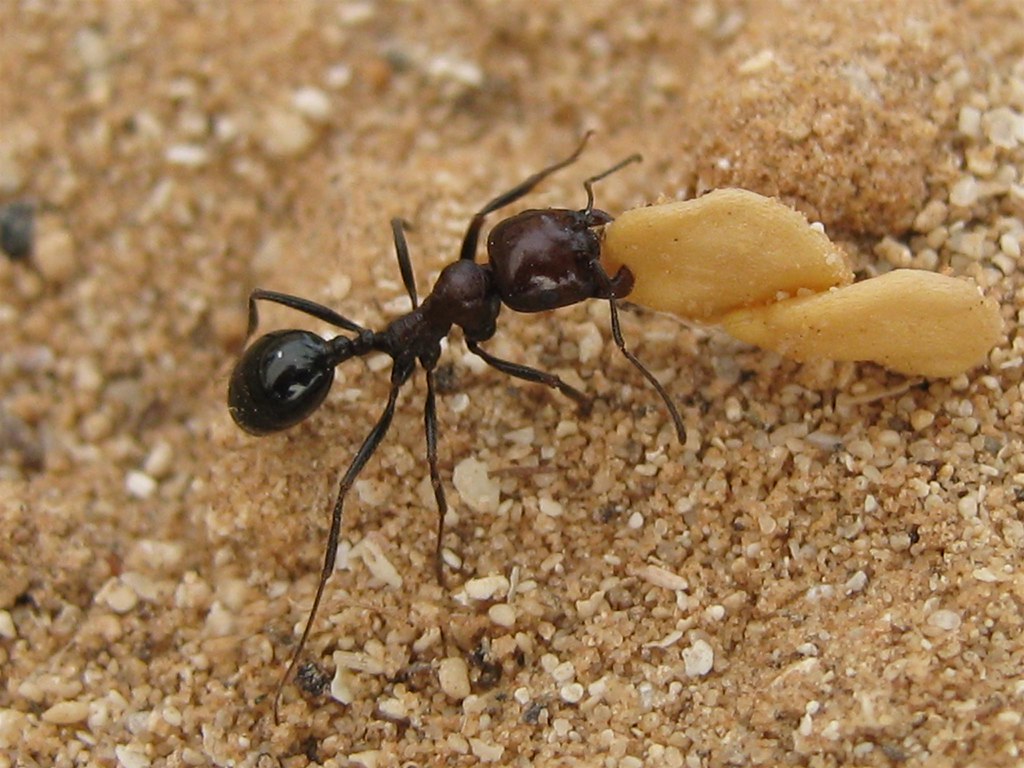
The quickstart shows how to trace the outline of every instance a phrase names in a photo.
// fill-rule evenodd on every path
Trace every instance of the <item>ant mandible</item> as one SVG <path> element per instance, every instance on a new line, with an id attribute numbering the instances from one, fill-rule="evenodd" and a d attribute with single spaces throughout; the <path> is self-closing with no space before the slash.
<path id="1" fill-rule="evenodd" d="M 286 429 L 304 420 L 322 403 L 331 386 L 335 367 L 353 357 L 381 351 L 392 359 L 390 391 L 385 409 L 360 447 L 341 480 L 333 510 L 322 572 L 301 637 L 273 697 L 275 722 L 282 688 L 295 668 L 309 636 L 328 579 L 334 568 L 344 502 L 350 488 L 390 428 L 400 390 L 420 363 L 425 372 L 427 389 L 424 411 L 427 461 L 438 512 L 435 564 L 438 581 L 443 583 L 441 548 L 447 504 L 438 466 L 435 369 L 441 352 L 441 342 L 456 324 L 461 328 L 469 351 L 504 374 L 553 387 L 576 402 L 581 413 L 589 411 L 592 399 L 555 375 L 493 356 L 479 345 L 496 333 L 496 321 L 503 304 L 517 312 L 541 312 L 596 298 L 608 300 L 614 343 L 657 391 L 673 419 L 680 443 L 686 442 L 681 416 L 657 378 L 626 348 L 620 329 L 617 300 L 629 295 L 635 279 L 624 265 L 611 277 L 600 264 L 600 239 L 594 229 L 612 221 L 610 214 L 594 208 L 593 184 L 641 157 L 635 154 L 584 182 L 588 202 L 584 209 L 530 209 L 505 219 L 493 227 L 487 240 L 488 264 L 475 262 L 480 231 L 487 215 L 518 201 L 551 174 L 576 161 L 590 137 L 589 131 L 572 154 L 536 173 L 488 203 L 474 215 L 463 238 L 459 258 L 443 268 L 430 294 L 419 303 L 402 219 L 392 219 L 391 226 L 400 272 L 413 309 L 390 322 L 382 331 L 369 330 L 325 306 L 298 296 L 258 289 L 249 296 L 248 337 L 258 325 L 257 300 L 286 306 L 354 334 L 326 339 L 308 330 L 280 330 L 265 334 L 247 348 L 233 370 L 229 385 L 228 406 L 235 423 L 249 433 L 261 435 Z"/>

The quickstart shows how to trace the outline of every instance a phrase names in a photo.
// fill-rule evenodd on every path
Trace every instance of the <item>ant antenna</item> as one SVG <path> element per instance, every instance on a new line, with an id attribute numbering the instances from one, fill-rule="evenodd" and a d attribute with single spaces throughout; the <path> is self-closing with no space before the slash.
<path id="1" fill-rule="evenodd" d="M 642 154 L 636 153 L 624 159 L 610 168 L 598 174 L 587 179 L 583 182 L 587 195 L 587 204 L 583 212 L 588 215 L 592 213 L 594 201 L 593 184 L 616 172 L 626 166 L 632 163 L 637 163 L 642 161 Z"/>

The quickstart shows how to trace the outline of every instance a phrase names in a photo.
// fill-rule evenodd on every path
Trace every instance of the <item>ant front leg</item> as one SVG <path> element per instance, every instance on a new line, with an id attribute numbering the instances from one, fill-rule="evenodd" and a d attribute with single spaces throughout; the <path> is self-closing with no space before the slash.
<path id="1" fill-rule="evenodd" d="M 258 324 L 258 310 L 256 302 L 261 300 L 279 304 L 311 316 L 332 325 L 352 332 L 361 333 L 366 330 L 361 326 L 328 307 L 301 297 L 269 290 L 257 289 L 251 292 L 248 301 L 248 319 L 247 338 L 251 336 Z"/>
<path id="2" fill-rule="evenodd" d="M 508 375 L 530 382 L 539 383 L 559 391 L 576 402 L 581 415 L 588 415 L 592 406 L 592 399 L 584 393 L 568 384 L 556 375 L 538 370 L 521 364 L 510 362 L 494 356 L 482 349 L 477 342 L 467 339 L 467 346 L 471 352 L 479 357 L 492 367 Z"/>
<path id="3" fill-rule="evenodd" d="M 612 334 L 616 345 L 622 353 L 656 390 L 672 417 L 680 444 L 686 444 L 686 432 L 681 416 L 672 400 L 663 386 L 652 373 L 626 346 L 621 330 L 618 311 L 617 297 L 624 288 L 627 293 L 632 286 L 633 278 L 627 268 L 622 267 L 614 278 L 609 277 L 600 262 L 595 260 L 591 265 L 594 273 L 602 289 L 603 297 L 609 302 Z"/>
<path id="4" fill-rule="evenodd" d="M 583 150 L 593 131 L 588 131 L 583 137 L 577 148 L 567 157 L 562 160 L 552 164 L 524 180 L 509 190 L 496 197 L 489 202 L 474 215 L 466 231 L 460 251 L 460 259 L 469 260 L 475 260 L 480 230 L 487 215 L 518 200 L 530 192 L 544 179 L 555 172 L 575 162 Z"/>
<path id="5" fill-rule="evenodd" d="M 279 722 L 279 703 L 284 686 L 296 667 L 307 642 L 319 608 L 326 584 L 334 569 L 340 533 L 344 501 L 355 480 L 384 438 L 392 421 L 399 392 L 411 374 L 414 365 L 399 365 L 397 361 L 392 371 L 390 392 L 384 411 L 369 434 L 364 440 L 340 482 L 337 497 L 333 508 L 323 566 L 314 598 L 303 632 L 287 667 L 278 684 L 273 701 L 274 722 Z"/>

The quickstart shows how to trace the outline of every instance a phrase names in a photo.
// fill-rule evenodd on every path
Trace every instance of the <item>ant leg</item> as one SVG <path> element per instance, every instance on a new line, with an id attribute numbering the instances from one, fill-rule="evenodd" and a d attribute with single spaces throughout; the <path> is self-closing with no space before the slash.
<path id="1" fill-rule="evenodd" d="M 618 307 L 614 292 L 613 281 L 598 261 L 593 261 L 593 268 L 606 293 L 610 308 L 612 334 L 616 345 L 628 360 L 633 364 L 655 389 L 663 401 L 674 422 L 680 444 L 684 444 L 686 440 L 686 433 L 681 416 L 665 389 L 644 364 L 631 352 L 626 348 L 619 321 Z"/>
<path id="2" fill-rule="evenodd" d="M 442 542 L 445 517 L 448 509 L 445 494 L 438 467 L 437 444 L 437 420 L 434 373 L 432 369 L 426 369 L 427 393 L 424 413 L 427 454 L 431 482 L 438 510 L 438 520 L 435 557 L 435 568 L 437 581 L 443 587 L 445 583 L 444 579 L 442 553 Z"/>
<path id="3" fill-rule="evenodd" d="M 593 131 L 587 131 L 578 146 L 568 157 L 551 165 L 532 175 L 509 190 L 496 197 L 489 202 L 474 215 L 465 233 L 460 252 L 460 259 L 469 260 L 475 259 L 480 230 L 487 215 L 514 202 L 532 191 L 540 182 L 553 173 L 573 163 L 582 152 Z"/>
<path id="4" fill-rule="evenodd" d="M 418 307 L 418 301 L 414 275 L 412 270 L 408 247 L 404 234 L 405 228 L 410 228 L 410 223 L 398 217 L 391 219 L 391 224 L 395 248 L 400 270 L 404 284 L 411 301 L 413 310 Z"/>
<path id="5" fill-rule="evenodd" d="M 588 414 L 592 405 L 592 399 L 588 396 L 565 382 L 558 376 L 523 365 L 504 360 L 494 356 L 482 349 L 477 342 L 467 340 L 467 345 L 470 351 L 481 358 L 489 365 L 505 374 L 531 382 L 539 383 L 558 390 L 563 394 L 575 401 L 581 414 Z"/>
<path id="6" fill-rule="evenodd" d="M 395 367 L 392 371 L 390 392 L 384 411 L 356 454 L 340 482 L 337 497 L 333 508 L 324 562 L 314 599 L 298 644 L 292 654 L 288 667 L 280 679 L 274 695 L 273 708 L 275 723 L 279 722 L 279 703 L 284 686 L 296 667 L 309 637 L 327 582 L 334 568 L 340 533 L 343 506 L 346 496 L 359 474 L 382 441 L 392 421 L 399 391 L 412 372 L 412 366 Z"/>
<path id="7" fill-rule="evenodd" d="M 250 294 L 248 302 L 248 319 L 247 338 L 252 335 L 258 323 L 258 311 L 256 301 L 263 300 L 279 304 L 311 316 L 345 330 L 359 333 L 365 330 L 362 326 L 350 320 L 328 307 L 298 296 L 260 289 L 256 289 Z"/>

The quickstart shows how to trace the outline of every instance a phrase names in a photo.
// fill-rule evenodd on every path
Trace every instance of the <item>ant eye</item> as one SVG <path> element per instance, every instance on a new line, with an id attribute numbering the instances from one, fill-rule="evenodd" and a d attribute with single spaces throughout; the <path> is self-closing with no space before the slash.
<path id="1" fill-rule="evenodd" d="M 319 336 L 308 331 L 286 330 L 266 334 L 249 347 L 236 365 L 229 382 L 228 401 L 230 413 L 240 427 L 250 433 L 260 435 L 288 428 L 305 419 L 322 403 L 333 381 L 334 368 L 329 359 L 327 343 Z"/>

